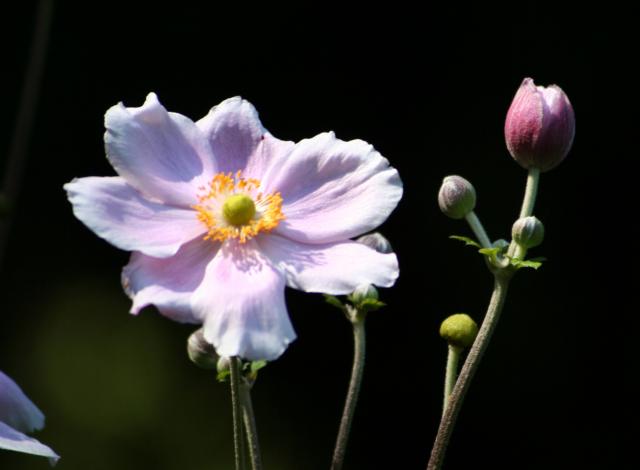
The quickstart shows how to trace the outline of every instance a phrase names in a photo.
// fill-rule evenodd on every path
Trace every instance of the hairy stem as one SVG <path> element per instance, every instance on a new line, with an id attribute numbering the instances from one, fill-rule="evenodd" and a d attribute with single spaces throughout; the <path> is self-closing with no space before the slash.
<path id="1" fill-rule="evenodd" d="M 237 356 L 229 357 L 230 371 L 230 377 L 233 417 L 234 450 L 235 458 L 235 466 L 236 470 L 246 470 L 246 465 L 245 446 L 243 433 L 242 410 L 240 392 L 240 382 L 242 379 L 240 375 L 240 361 Z"/>
<path id="2" fill-rule="evenodd" d="M 330 470 L 339 470 L 343 467 L 346 449 L 354 415 L 362 380 L 365 360 L 365 320 L 363 315 L 354 314 L 352 320 L 354 339 L 354 356 L 351 377 L 339 429 Z"/>
<path id="3" fill-rule="evenodd" d="M 508 271 L 501 271 L 495 274 L 494 288 L 484 320 L 476 338 L 468 354 L 459 376 L 451 394 L 446 408 L 443 414 L 427 468 L 429 470 L 439 470 L 442 466 L 449 441 L 466 394 L 495 328 L 506 299 L 507 291 L 511 275 Z"/>
<path id="4" fill-rule="evenodd" d="M 252 470 L 262 470 L 262 462 L 255 417 L 250 393 L 251 387 L 246 381 L 242 381 L 240 388 L 240 396 L 243 412 L 243 417 L 247 440 Z"/>

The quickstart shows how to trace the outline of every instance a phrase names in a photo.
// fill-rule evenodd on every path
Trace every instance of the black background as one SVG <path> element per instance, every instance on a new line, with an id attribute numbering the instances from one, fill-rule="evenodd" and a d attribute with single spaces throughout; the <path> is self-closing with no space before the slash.
<path id="1" fill-rule="evenodd" d="M 399 4 L 351 9 L 318 4 L 288 8 L 218 5 L 214 2 L 130 3 L 57 2 L 37 113 L 28 148 L 27 167 L 17 200 L 1 278 L 0 368 L 14 378 L 47 415 L 47 428 L 36 436 L 62 454 L 60 469 L 229 469 L 233 466 L 228 388 L 189 363 L 183 347 L 192 327 L 169 322 L 150 307 L 135 318 L 127 314 L 129 303 L 119 285 L 119 273 L 128 256 L 93 235 L 73 217 L 61 185 L 75 177 L 114 174 L 103 154 L 103 113 L 116 102 L 138 107 L 152 90 L 167 108 L 197 120 L 224 98 L 240 94 L 255 105 L 266 128 L 281 139 L 296 141 L 332 129 L 341 139 L 361 138 L 371 143 L 399 170 L 406 191 L 402 202 L 380 230 L 391 240 L 402 266 L 398 285 L 381 293 L 388 307 L 368 318 L 368 363 L 346 466 L 353 469 L 425 468 L 439 418 L 446 346 L 436 333 L 440 322 L 449 314 L 463 310 L 480 320 L 491 292 L 491 278 L 479 256 L 447 235 L 470 233 L 465 224 L 442 217 L 435 201 L 440 181 L 446 174 L 459 173 L 472 181 L 478 193 L 478 213 L 492 238 L 506 238 L 520 205 L 526 174 L 508 155 L 502 136 L 505 112 L 522 78 L 532 76 L 538 84 L 558 83 L 572 100 L 577 120 L 576 141 L 563 165 L 542 176 L 536 214 L 545 224 L 548 239 L 533 254 L 549 258 L 541 270 L 518 273 L 510 293 L 506 310 L 466 401 L 449 450 L 446 468 L 631 468 L 631 431 L 626 430 L 634 371 L 631 361 L 635 335 L 626 320 L 633 315 L 627 283 L 634 279 L 622 269 L 634 265 L 633 226 L 624 207 L 632 188 L 624 176 L 630 150 L 620 152 L 611 144 L 620 137 L 610 105 L 627 83 L 615 77 L 615 25 L 602 11 L 568 12 L 533 6 L 524 10 L 437 8 L 429 4 L 409 9 Z M 287 290 L 287 303 L 299 339 L 262 373 L 253 392 L 266 469 L 327 469 L 350 369 L 351 343 L 349 324 L 319 296 Z M 2 45 L 3 79 L 0 142 L 8 150 L 31 38 L 35 6 L 26 1 L 3 12 Z M 2 451 L 0 469 L 46 468 L 42 459 Z"/>

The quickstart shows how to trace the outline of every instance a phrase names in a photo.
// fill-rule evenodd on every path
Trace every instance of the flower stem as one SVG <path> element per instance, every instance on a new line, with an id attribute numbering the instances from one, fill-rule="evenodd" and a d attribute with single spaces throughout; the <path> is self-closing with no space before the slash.
<path id="1" fill-rule="evenodd" d="M 536 168 L 533 168 L 529 170 L 522 206 L 519 217 L 520 218 L 531 216 L 533 213 L 537 195 L 540 176 L 540 170 Z M 519 246 L 513 239 L 506 253 L 511 257 L 522 259 L 526 256 L 526 248 Z"/>
<path id="2" fill-rule="evenodd" d="M 539 181 L 540 174 L 540 170 L 536 168 L 529 169 L 525 191 L 525 194 L 519 218 L 527 217 L 532 215 L 536 199 Z"/>
<path id="3" fill-rule="evenodd" d="M 445 412 L 448 404 L 449 398 L 455 385 L 457 378 L 458 364 L 462 349 L 459 347 L 449 344 L 446 368 L 444 392 L 443 415 Z"/>
<path id="4" fill-rule="evenodd" d="M 19 194 L 27 159 L 27 152 L 41 88 L 42 79 L 53 16 L 54 0 L 40 0 L 37 7 L 35 24 L 27 64 L 26 72 L 22 83 L 22 87 L 14 129 L 6 160 L 6 166 L 3 173 L 0 202 L 7 205 L 6 209 L 8 213 L 4 217 L 0 213 L 0 268 L 6 251 L 6 246 L 13 217 L 13 212 L 11 208 L 15 206 Z"/>
<path id="5" fill-rule="evenodd" d="M 354 415 L 362 380 L 365 360 L 365 317 L 355 312 L 351 317 L 351 321 L 353 326 L 354 342 L 354 357 L 350 382 L 334 451 L 331 466 L 331 470 L 339 470 L 343 467 L 346 449 Z"/>
<path id="6" fill-rule="evenodd" d="M 262 470 L 262 464 L 260 448 L 258 438 L 256 422 L 252 402 L 250 393 L 251 387 L 249 383 L 245 380 L 242 380 L 240 387 L 240 398 L 242 406 L 244 423 L 248 444 L 249 454 L 251 462 L 251 466 L 252 470 Z"/>
<path id="7" fill-rule="evenodd" d="M 428 465 L 426 470 L 439 470 L 442 466 L 444 460 L 446 449 L 466 394 L 495 328 L 505 302 L 508 286 L 511 276 L 511 271 L 502 270 L 495 273 L 494 288 L 484 321 L 472 346 L 451 394 L 448 403 L 441 420 Z"/>
<path id="8" fill-rule="evenodd" d="M 242 410 L 240 394 L 240 361 L 237 356 L 229 357 L 230 371 L 230 377 L 233 417 L 234 446 L 235 460 L 235 466 L 236 470 L 246 470 L 245 444 L 242 429 Z"/>
<path id="9" fill-rule="evenodd" d="M 477 216 L 474 211 L 470 211 L 465 217 L 465 218 L 483 248 L 491 248 L 492 244 L 482 224 Z"/>

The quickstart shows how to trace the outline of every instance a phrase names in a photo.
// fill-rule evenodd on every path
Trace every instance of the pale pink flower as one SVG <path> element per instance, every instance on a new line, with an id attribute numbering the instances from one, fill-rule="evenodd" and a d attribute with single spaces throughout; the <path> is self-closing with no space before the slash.
<path id="1" fill-rule="evenodd" d="M 0 449 L 4 449 L 41 456 L 48 457 L 53 465 L 60 457 L 50 448 L 36 440 L 24 434 L 43 428 L 45 419 L 43 414 L 29 399 L 15 382 L 0 370 Z"/>
<path id="2" fill-rule="evenodd" d="M 162 314 L 179 322 L 204 323 L 204 334 L 222 356 L 239 356 L 252 360 L 277 358 L 296 337 L 285 307 L 284 285 L 309 292 L 347 294 L 363 283 L 391 287 L 399 273 L 395 254 L 382 254 L 351 239 L 382 224 L 401 199 L 402 185 L 397 172 L 372 146 L 360 140 L 342 141 L 329 132 L 295 143 L 277 139 L 264 129 L 252 104 L 237 97 L 225 100 L 196 123 L 179 114 L 167 112 L 152 92 L 140 108 L 125 108 L 121 103 L 106 111 L 106 154 L 119 176 L 78 178 L 64 186 L 76 216 L 95 233 L 121 249 L 133 251 L 130 262 L 123 270 L 123 285 L 133 301 L 131 313 L 136 314 L 147 305 L 155 305 Z"/>

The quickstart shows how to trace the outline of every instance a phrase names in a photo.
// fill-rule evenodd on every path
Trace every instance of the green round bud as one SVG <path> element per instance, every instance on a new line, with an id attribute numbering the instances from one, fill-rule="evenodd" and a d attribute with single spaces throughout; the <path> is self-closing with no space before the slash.
<path id="1" fill-rule="evenodd" d="M 459 347 L 466 348 L 472 345 L 478 332 L 478 327 L 476 323 L 469 315 L 463 313 L 459 313 L 450 316 L 441 323 L 440 330 L 440 336 L 447 341 L 450 345 Z"/>
<path id="2" fill-rule="evenodd" d="M 214 369 L 216 368 L 219 357 L 215 350 L 214 346 L 205 340 L 203 333 L 203 328 L 200 328 L 189 336 L 187 344 L 187 349 L 188 355 L 191 361 L 198 366 L 204 369 Z"/>
<path id="3" fill-rule="evenodd" d="M 380 253 L 385 254 L 392 253 L 393 251 L 392 247 L 389 241 L 382 235 L 378 232 L 374 232 L 360 237 L 355 241 L 371 248 Z"/>
<path id="4" fill-rule="evenodd" d="M 226 199 L 223 205 L 222 210 L 225 220 L 230 224 L 236 226 L 241 226 L 247 224 L 254 216 L 256 212 L 256 208 L 253 199 L 245 194 L 234 194 Z"/>
<path id="5" fill-rule="evenodd" d="M 529 249 L 538 246 L 543 242 L 544 236 L 544 226 L 540 220 L 533 216 L 521 218 L 514 223 L 512 229 L 512 236 L 514 241 L 523 247 Z"/>
<path id="6" fill-rule="evenodd" d="M 358 304 L 364 301 L 369 299 L 378 300 L 379 296 L 378 291 L 373 285 L 368 284 L 364 284 L 357 287 L 351 295 L 350 297 L 354 304 Z"/>
<path id="7" fill-rule="evenodd" d="M 438 198 L 439 207 L 444 214 L 453 219 L 462 219 L 475 209 L 476 201 L 476 193 L 472 184 L 466 179 L 456 175 L 445 177 L 439 191 Z"/>

